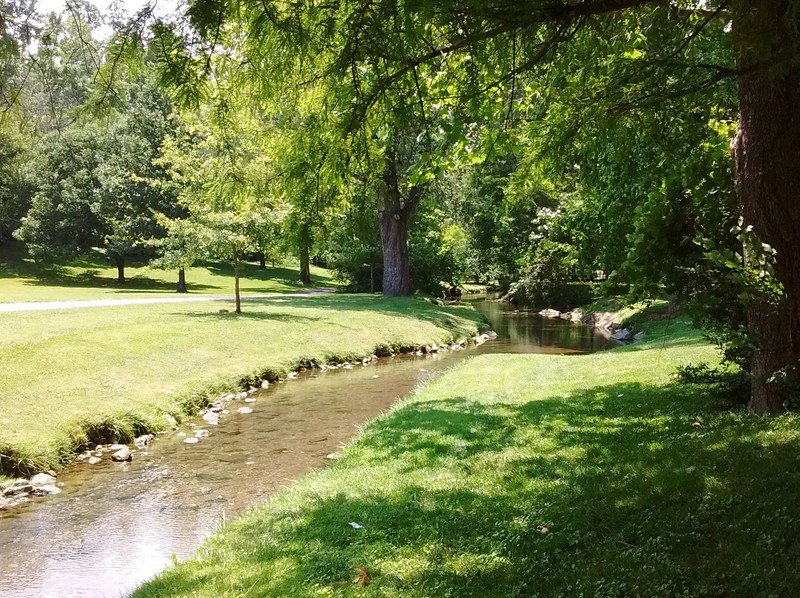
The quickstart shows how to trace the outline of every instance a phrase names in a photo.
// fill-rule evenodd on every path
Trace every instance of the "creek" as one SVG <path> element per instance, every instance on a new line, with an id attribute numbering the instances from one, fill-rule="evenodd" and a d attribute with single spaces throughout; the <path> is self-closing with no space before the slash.
<path id="1" fill-rule="evenodd" d="M 597 334 L 591 327 L 545 318 L 490 301 L 475 301 L 476 308 L 487 315 L 499 338 L 462 351 L 448 351 L 423 357 L 399 356 L 382 359 L 368 366 L 357 365 L 353 369 L 313 370 L 253 395 L 252 414 L 237 414 L 238 400 L 215 427 L 196 417 L 179 427 L 190 436 L 200 428 L 211 434 L 196 444 L 185 444 L 176 431 L 158 436 L 145 453 L 137 452 L 130 463 L 115 463 L 107 459 L 96 465 L 73 463 L 57 479 L 64 484 L 61 494 L 32 501 L 14 509 L 0 512 L 0 596 L 5 598 L 30 597 L 121 597 L 177 560 L 187 559 L 216 528 L 315 467 L 325 466 L 327 456 L 346 444 L 363 424 L 374 418 L 417 385 L 469 356 L 488 353 L 585 353 L 605 349 L 616 344 Z"/>

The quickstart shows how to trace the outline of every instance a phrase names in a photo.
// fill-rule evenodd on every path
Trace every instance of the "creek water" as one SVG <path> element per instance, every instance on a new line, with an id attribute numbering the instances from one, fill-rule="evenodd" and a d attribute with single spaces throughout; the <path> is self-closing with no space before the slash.
<path id="1" fill-rule="evenodd" d="M 178 559 L 186 559 L 217 527 L 310 470 L 325 465 L 326 457 L 351 439 L 360 425 L 374 418 L 421 382 L 472 355 L 487 353 L 585 353 L 605 349 L 613 345 L 589 327 L 545 318 L 490 301 L 477 301 L 474 306 L 488 316 L 499 338 L 463 351 L 449 351 L 424 357 L 398 356 L 348 370 L 312 371 L 253 395 L 252 414 L 238 414 L 236 408 L 245 404 L 236 400 L 216 427 L 198 418 L 180 425 L 190 437 L 195 429 L 207 429 L 211 435 L 196 444 L 184 444 L 177 431 L 158 436 L 145 453 L 136 453 L 132 462 L 120 464 L 105 460 L 97 465 L 73 464 L 57 478 L 65 484 L 60 495 L 37 499 L 9 511 L 0 511 L 0 596 L 5 597 L 121 597 Z"/>

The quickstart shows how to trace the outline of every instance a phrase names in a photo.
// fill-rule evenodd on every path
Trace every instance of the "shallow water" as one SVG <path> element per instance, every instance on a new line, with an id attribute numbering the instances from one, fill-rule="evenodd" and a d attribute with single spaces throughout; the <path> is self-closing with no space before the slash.
<path id="1" fill-rule="evenodd" d="M 35 500 L 12 511 L 0 511 L 0 597 L 9 598 L 36 596 L 71 597 L 122 596 L 172 563 L 173 558 L 186 559 L 224 520 L 232 518 L 311 469 L 325 464 L 327 456 L 349 441 L 362 423 L 368 422 L 423 381 L 470 355 L 500 352 L 584 353 L 608 348 L 611 344 L 588 327 L 517 312 L 501 304 L 482 302 L 475 305 L 489 317 L 500 337 L 479 347 L 424 357 L 402 356 L 385 359 L 368 366 L 305 373 L 297 380 L 280 383 L 254 395 L 253 414 L 238 414 L 235 409 L 246 404 L 236 400 L 215 427 L 198 418 L 180 426 L 190 437 L 195 429 L 207 429 L 211 436 L 189 446 L 175 432 L 159 436 L 146 453 L 136 453 L 131 463 L 73 464 L 58 476 L 65 484 L 61 495 Z"/>

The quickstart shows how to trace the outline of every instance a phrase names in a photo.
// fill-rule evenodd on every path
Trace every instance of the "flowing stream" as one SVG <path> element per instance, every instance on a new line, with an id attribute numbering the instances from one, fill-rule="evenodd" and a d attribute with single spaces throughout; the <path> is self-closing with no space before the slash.
<path id="1" fill-rule="evenodd" d="M 494 302 L 478 301 L 474 305 L 488 316 L 499 335 L 497 339 L 463 351 L 449 351 L 427 357 L 401 356 L 383 359 L 371 365 L 344 369 L 306 372 L 296 380 L 276 384 L 254 395 L 253 413 L 238 414 L 236 408 L 245 404 L 235 401 L 216 427 L 198 418 L 180 425 L 190 437 L 195 429 L 207 429 L 211 435 L 196 444 L 184 444 L 176 432 L 158 436 L 145 453 L 136 453 L 132 462 L 119 464 L 106 460 L 97 465 L 73 464 L 58 476 L 65 484 L 60 495 L 36 499 L 18 508 L 0 512 L 0 597 L 114 597 L 123 596 L 176 560 L 186 559 L 219 526 L 310 470 L 325 465 L 327 456 L 349 441 L 360 426 L 375 417 L 425 379 L 469 356 L 484 353 L 585 353 L 605 349 L 613 344 L 589 327 L 527 314 Z"/>

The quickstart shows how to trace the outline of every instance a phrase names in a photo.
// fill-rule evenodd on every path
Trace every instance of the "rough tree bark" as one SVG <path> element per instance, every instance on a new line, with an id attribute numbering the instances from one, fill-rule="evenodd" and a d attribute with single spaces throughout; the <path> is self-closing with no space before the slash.
<path id="1" fill-rule="evenodd" d="M 380 191 L 378 216 L 383 256 L 383 295 L 387 297 L 411 295 L 408 246 L 408 229 L 409 221 L 421 198 L 423 190 L 422 186 L 412 187 L 408 192 L 407 197 L 403 197 L 400 188 L 398 176 L 398 157 L 393 148 L 386 152 L 386 165 L 382 176 L 383 184 Z"/>
<path id="2" fill-rule="evenodd" d="M 777 370 L 799 364 L 800 356 L 800 194 L 800 35 L 800 27 L 792 7 L 792 0 L 740 0 L 734 7 L 734 38 L 739 66 L 739 126 L 732 147 L 734 158 L 738 199 L 745 223 L 750 224 L 761 241 L 777 250 L 775 274 L 784 287 L 785 297 L 778 306 L 763 302 L 752 305 L 748 311 L 748 325 L 758 344 L 751 363 L 753 381 L 749 409 L 754 414 L 775 413 L 783 410 L 788 391 L 785 385 L 768 381 Z"/>
<path id="3" fill-rule="evenodd" d="M 241 307 L 240 284 L 240 259 L 238 253 L 234 258 L 235 289 L 235 313 L 241 313 Z"/>
<path id="4" fill-rule="evenodd" d="M 299 279 L 301 284 L 306 285 L 311 285 L 310 264 L 310 253 L 311 239 L 310 228 L 308 224 L 304 222 L 301 226 L 299 238 L 299 250 L 300 266 Z"/>
<path id="5" fill-rule="evenodd" d="M 187 293 L 188 291 L 186 283 L 185 270 L 184 268 L 180 268 L 178 274 L 178 280 L 176 292 L 181 293 Z"/>
<path id="6" fill-rule="evenodd" d="M 125 284 L 126 280 L 125 279 L 125 260 L 123 256 L 115 256 L 115 263 L 117 268 L 118 278 L 118 284 Z"/>

